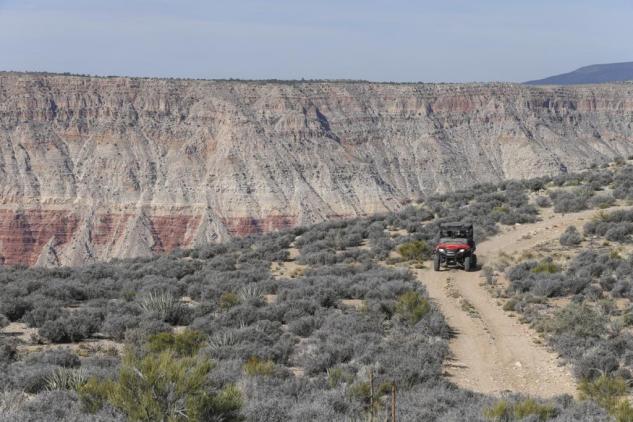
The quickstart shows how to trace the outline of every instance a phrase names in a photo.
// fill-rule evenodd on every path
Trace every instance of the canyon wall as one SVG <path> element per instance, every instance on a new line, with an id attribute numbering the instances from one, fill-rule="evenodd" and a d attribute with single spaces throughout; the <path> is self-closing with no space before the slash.
<path id="1" fill-rule="evenodd" d="M 633 155 L 633 84 L 557 87 L 534 87 L 510 84 L 386 84 L 354 82 L 257 82 L 176 80 L 0 73 L 0 265 L 74 265 L 113 258 L 144 256 L 258 232 L 321 221 L 330 218 L 357 216 L 401 208 L 410 199 L 474 184 L 578 170 L 620 156 Z"/>

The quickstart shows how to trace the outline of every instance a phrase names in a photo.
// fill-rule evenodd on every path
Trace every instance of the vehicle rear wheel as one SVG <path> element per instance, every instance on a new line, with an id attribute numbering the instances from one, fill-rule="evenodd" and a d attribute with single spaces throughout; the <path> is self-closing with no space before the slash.
<path id="1" fill-rule="evenodd" d="M 472 257 L 472 270 L 477 270 L 477 256 L 473 254 Z"/>
<path id="2" fill-rule="evenodd" d="M 440 271 L 440 258 L 439 254 L 436 253 L 434 256 L 433 263 L 434 271 Z"/>
<path id="3" fill-rule="evenodd" d="M 472 257 L 471 256 L 467 256 L 464 260 L 464 267 L 465 271 L 469 272 L 472 271 L 473 267 Z"/>

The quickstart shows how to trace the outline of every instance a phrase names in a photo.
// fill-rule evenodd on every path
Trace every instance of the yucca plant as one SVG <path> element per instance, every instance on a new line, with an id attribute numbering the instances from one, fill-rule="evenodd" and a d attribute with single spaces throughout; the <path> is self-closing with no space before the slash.
<path id="1" fill-rule="evenodd" d="M 229 332 L 219 333 L 215 334 L 209 338 L 208 343 L 210 351 L 217 351 L 223 348 L 233 346 L 239 343 L 239 341 L 233 333 Z"/>
<path id="2" fill-rule="evenodd" d="M 250 300 L 257 299 L 263 299 L 263 292 L 261 288 L 254 283 L 251 283 L 242 287 L 238 290 L 237 294 L 241 302 L 246 302 Z"/>
<path id="3" fill-rule="evenodd" d="M 146 312 L 151 313 L 158 313 L 161 317 L 168 314 L 174 306 L 177 306 L 177 302 L 174 297 L 170 294 L 163 292 L 152 292 L 147 295 L 141 299 L 140 305 L 142 309 Z"/>
<path id="4" fill-rule="evenodd" d="M 87 382 L 87 376 L 82 369 L 59 368 L 46 378 L 45 382 L 46 384 L 46 389 L 50 391 L 55 390 L 76 390 Z"/>
<path id="5" fill-rule="evenodd" d="M 140 299 L 140 306 L 145 312 L 157 314 L 160 319 L 167 322 L 171 322 L 175 323 L 180 320 L 185 311 L 184 305 L 170 294 L 166 292 L 152 292 Z"/>

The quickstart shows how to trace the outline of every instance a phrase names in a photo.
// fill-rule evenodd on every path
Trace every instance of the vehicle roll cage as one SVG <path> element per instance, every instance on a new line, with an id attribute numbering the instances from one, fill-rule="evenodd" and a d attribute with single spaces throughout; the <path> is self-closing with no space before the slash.
<path id="1" fill-rule="evenodd" d="M 473 239 L 473 224 L 451 223 L 440 223 L 439 230 L 440 228 L 440 237 L 445 238 L 458 238 Z"/>

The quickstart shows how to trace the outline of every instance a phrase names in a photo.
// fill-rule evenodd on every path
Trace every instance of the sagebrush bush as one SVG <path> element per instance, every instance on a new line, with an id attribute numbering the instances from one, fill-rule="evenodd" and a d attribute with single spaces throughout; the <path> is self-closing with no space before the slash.
<path id="1" fill-rule="evenodd" d="M 318 322 L 316 318 L 312 316 L 305 316 L 297 319 L 293 321 L 288 324 L 288 330 L 292 333 L 298 336 L 303 337 L 308 337 L 318 325 Z"/>
<path id="2" fill-rule="evenodd" d="M 22 318 L 24 314 L 31 310 L 33 306 L 32 303 L 23 298 L 10 295 L 10 292 L 4 292 L 3 296 L 0 300 L 0 314 L 2 314 L 11 321 L 16 321 Z"/>
<path id="3" fill-rule="evenodd" d="M 605 347 L 595 347 L 595 348 L 587 350 L 580 359 L 575 363 L 574 370 L 574 374 L 578 379 L 591 380 L 601 375 L 610 375 L 619 369 L 619 357 L 612 351 Z"/>
<path id="4" fill-rule="evenodd" d="M 16 359 L 17 355 L 17 350 L 14 344 L 9 340 L 4 338 L 0 338 L 0 367 L 7 364 L 12 362 Z"/>
<path id="5" fill-rule="evenodd" d="M 612 195 L 597 195 L 592 197 L 589 201 L 589 208 L 597 208 L 602 209 L 610 207 L 614 205 L 616 200 Z"/>
<path id="6" fill-rule="evenodd" d="M 584 173 L 480 185 L 442 195 L 429 195 L 399 211 L 357 219 L 333 221 L 262 235 L 255 235 L 157 257 L 118 260 L 75 268 L 1 268 L 0 273 L 0 314 L 38 329 L 43 340 L 66 342 L 104 335 L 127 344 L 123 358 L 97 346 L 80 347 L 81 359 L 70 352 L 16 353 L 15 339 L 0 338 L 0 382 L 11 391 L 27 390 L 31 398 L 17 409 L 13 420 L 123 421 L 142 417 L 160 420 L 176 413 L 191 420 L 239 419 L 238 407 L 246 421 L 357 420 L 367 416 L 367 368 L 374 367 L 377 403 L 381 400 L 380 386 L 398 383 L 398 420 L 483 420 L 483 409 L 492 403 L 491 398 L 459 389 L 442 378 L 450 331 L 443 316 L 429 304 L 423 288 L 406 268 L 385 268 L 377 264 L 401 246 L 408 260 L 425 260 L 437 239 L 439 222 L 459 221 L 474 224 L 477 242 L 498 232 L 499 225 L 534 222 L 550 200 L 544 190 L 553 185 L 563 188 L 551 196 L 557 211 L 612 205 L 610 195 L 598 192 L 613 183 L 615 199 L 633 198 L 632 169 L 625 165 L 614 170 L 597 168 Z M 618 309 L 597 301 L 609 297 L 631 298 L 633 264 L 622 250 L 618 257 L 599 245 L 556 268 L 550 263 L 529 262 L 508 270 L 511 308 L 543 331 L 549 344 L 574 364 L 574 374 L 596 378 L 595 366 L 616 376 L 628 377 L 633 358 L 633 340 L 614 320 L 625 319 Z M 633 214 L 605 214 L 585 226 L 586 238 L 629 243 Z M 536 404 L 554 406 L 559 420 L 606 419 L 605 413 L 590 402 L 579 403 L 564 399 Z M 79 388 L 84 405 L 98 412 L 92 416 L 82 412 L 77 394 L 69 390 L 46 391 L 46 381 L 58 372 L 84 371 L 90 381 Z M 289 259 L 289 247 L 299 248 L 298 264 L 305 264 L 289 281 L 275 278 L 270 269 Z M 579 310 L 556 312 L 548 306 L 546 298 L 567 296 Z M 360 308 L 342 305 L 344 299 L 362 300 Z M 384 401 L 376 404 L 381 421 L 387 410 Z M 533 206 L 528 192 L 540 192 Z M 528 404 L 519 414 L 530 414 Z M 525 399 L 512 397 L 511 405 Z M 147 381 L 159 376 L 155 386 Z M 349 394 L 353 386 L 360 394 Z M 240 385 L 240 395 L 232 385 Z"/>
<path id="7" fill-rule="evenodd" d="M 10 322 L 8 318 L 4 315 L 0 314 L 0 329 L 1 329 L 9 325 Z"/>
<path id="8" fill-rule="evenodd" d="M 566 246 L 575 246 L 579 245 L 582 241 L 582 236 L 577 230 L 575 226 L 569 226 L 561 236 L 560 235 L 559 241 L 561 245 Z"/>
<path id="9" fill-rule="evenodd" d="M 126 313 L 122 314 L 118 314 L 113 312 L 108 314 L 105 318 L 101 330 L 102 328 L 103 333 L 115 340 L 120 341 L 124 339 L 127 331 L 136 328 L 140 323 L 142 319 L 140 315 Z"/>
<path id="10" fill-rule="evenodd" d="M 48 340 L 54 343 L 70 343 L 80 341 L 89 337 L 100 329 L 101 325 L 101 314 L 90 311 L 78 311 L 63 316 L 57 319 L 48 321 L 43 324 L 39 330 L 39 335 Z"/>
<path id="11" fill-rule="evenodd" d="M 633 212 L 628 210 L 621 210 L 609 213 L 600 212 L 589 222 L 585 225 L 584 230 L 586 234 L 601 236 L 605 237 L 608 241 L 627 242 L 632 242 L 633 226 Z"/>
<path id="12" fill-rule="evenodd" d="M 564 191 L 562 190 L 550 192 L 550 197 L 553 203 L 555 212 L 560 213 L 565 213 L 576 212 L 588 209 L 589 207 L 589 201 L 593 194 L 590 189 L 578 188 L 572 191 Z"/>
<path id="13" fill-rule="evenodd" d="M 43 300 L 34 306 L 34 308 L 26 312 L 21 319 L 31 327 L 42 327 L 46 322 L 58 319 L 64 315 L 61 308 L 61 302 L 57 301 Z"/>
<path id="14" fill-rule="evenodd" d="M 60 349 L 62 348 L 45 351 L 32 353 L 27 356 L 25 360 L 29 363 L 39 363 L 59 366 L 65 368 L 78 368 L 81 363 L 79 357 L 73 352 L 67 349 Z"/>
<path id="15" fill-rule="evenodd" d="M 19 391 L 10 391 L 4 390 L 0 392 L 0 418 L 7 419 L 10 417 L 15 416 L 20 409 L 23 404 L 27 401 L 28 395 L 23 392 Z"/>
<path id="16" fill-rule="evenodd" d="M 547 332 L 553 333 L 559 335 L 563 334 L 586 338 L 599 338 L 604 334 L 607 321 L 606 317 L 598 312 L 588 304 L 577 304 L 573 302 L 558 311 L 550 319 L 543 322 L 541 327 Z"/>
<path id="17" fill-rule="evenodd" d="M 627 165 L 617 169 L 613 181 L 613 193 L 615 198 L 622 199 L 629 199 L 633 198 L 633 166 Z"/>
<path id="18" fill-rule="evenodd" d="M 37 363 L 35 364 L 18 361 L 12 363 L 6 367 L 6 371 L 5 375 L 8 380 L 8 387 L 26 392 L 30 394 L 35 394 L 46 389 L 47 385 L 47 380 L 58 367 L 54 365 Z"/>
<path id="19" fill-rule="evenodd" d="M 75 392 L 66 390 L 42 391 L 36 395 L 28 397 L 28 400 L 22 398 L 18 395 L 13 395 L 16 400 L 11 413 L 3 413 L 0 410 L 0 420 L 8 422 L 28 422 L 35 421 L 58 422 L 82 422 L 86 421 L 103 422 L 122 422 L 125 420 L 124 416 L 115 410 L 108 407 L 93 415 L 87 415 L 82 409 L 82 405 Z"/>
<path id="20" fill-rule="evenodd" d="M 550 199 L 548 197 L 544 196 L 538 196 L 535 200 L 535 201 L 538 206 L 542 208 L 546 208 L 551 207 L 552 203 Z"/>

